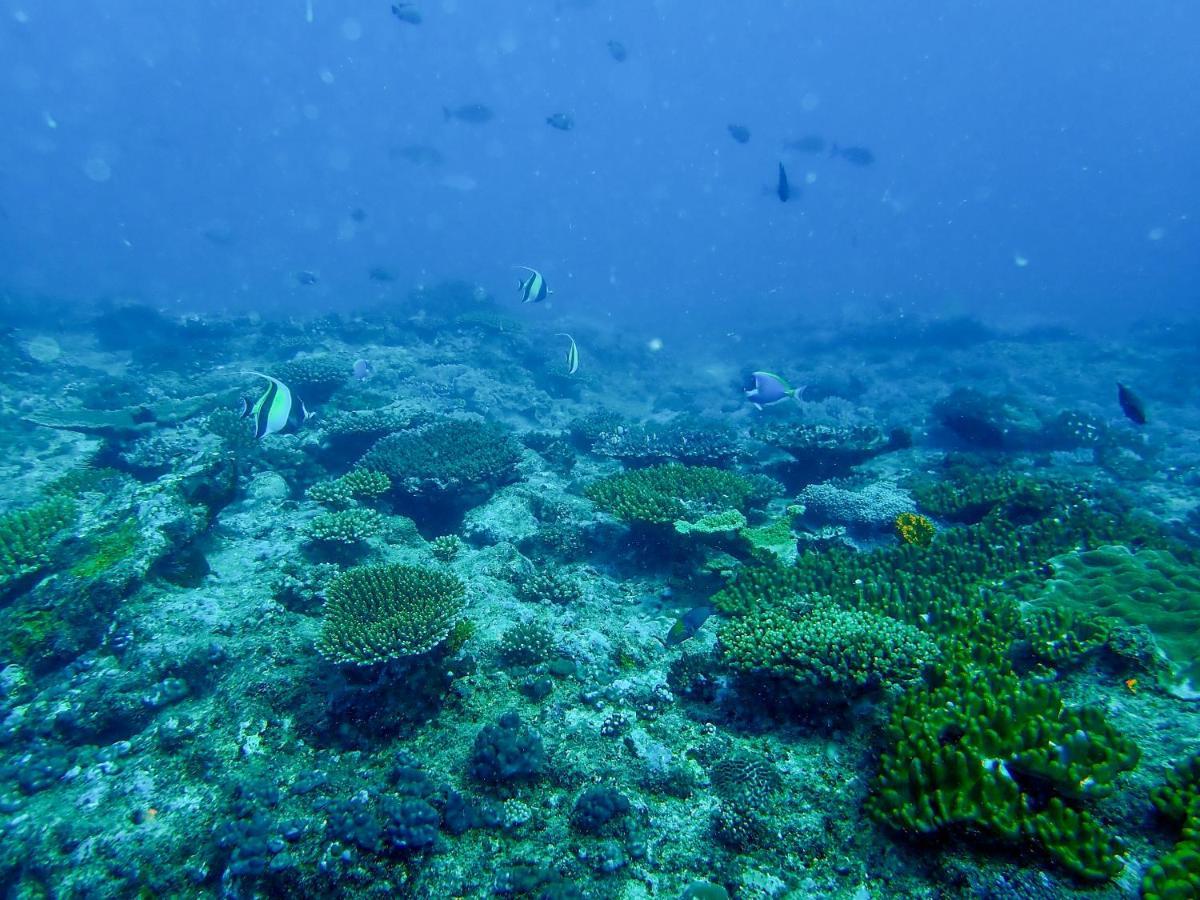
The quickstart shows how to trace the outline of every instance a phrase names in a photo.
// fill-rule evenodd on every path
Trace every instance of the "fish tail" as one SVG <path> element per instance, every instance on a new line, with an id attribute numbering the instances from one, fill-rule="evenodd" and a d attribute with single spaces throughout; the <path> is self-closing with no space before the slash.
<path id="1" fill-rule="evenodd" d="M 793 399 L 798 403 L 803 403 L 803 394 L 807 386 L 805 385 L 801 385 L 793 390 L 792 393 Z"/>

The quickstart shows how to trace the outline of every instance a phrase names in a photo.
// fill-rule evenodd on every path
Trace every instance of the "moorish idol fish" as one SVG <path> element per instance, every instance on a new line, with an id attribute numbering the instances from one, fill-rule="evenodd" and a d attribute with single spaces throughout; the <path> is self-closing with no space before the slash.
<path id="1" fill-rule="evenodd" d="M 242 398 L 241 418 L 253 417 L 255 437 L 260 439 L 267 435 L 295 429 L 311 416 L 301 398 L 295 397 L 287 385 L 275 378 L 258 372 L 250 371 L 246 373 L 265 379 L 269 385 L 259 399 L 253 404 L 246 398 Z"/>
<path id="2" fill-rule="evenodd" d="M 804 387 L 793 388 L 782 378 L 769 372 L 755 371 L 752 375 L 754 382 L 754 388 L 745 391 L 746 397 L 760 410 L 765 406 L 790 397 L 800 402 Z"/>
<path id="3" fill-rule="evenodd" d="M 544 301 L 550 292 L 543 277 L 538 270 L 523 266 L 516 266 L 516 268 L 523 269 L 530 273 L 527 279 L 519 279 L 518 288 L 520 290 L 523 303 Z"/>
<path id="4" fill-rule="evenodd" d="M 566 333 L 556 333 L 556 336 L 562 336 L 567 337 L 570 343 L 567 351 L 566 360 L 568 368 L 567 373 L 573 375 L 578 371 L 579 365 L 579 355 L 577 346 L 572 336 Z"/>

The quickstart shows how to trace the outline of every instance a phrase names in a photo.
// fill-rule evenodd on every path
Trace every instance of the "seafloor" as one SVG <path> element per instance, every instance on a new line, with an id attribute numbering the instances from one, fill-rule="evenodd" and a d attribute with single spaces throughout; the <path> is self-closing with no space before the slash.
<path id="1" fill-rule="evenodd" d="M 1145 326 L 1112 341 L 1049 328 L 1002 332 L 965 319 L 764 330 L 701 344 L 575 327 L 581 367 L 570 375 L 556 314 L 542 306 L 510 313 L 467 284 L 415 292 L 387 311 L 280 322 L 247 317 L 169 317 L 139 306 L 110 304 L 91 314 L 11 308 L 1 341 L 0 484 L 0 886 L 9 897 L 1051 897 L 1198 896 L 1200 865 L 1200 717 L 1194 700 L 1200 642 L 1198 327 Z M 293 431 L 255 439 L 240 398 L 255 402 L 267 384 L 249 370 L 283 380 L 313 415 Z M 805 385 L 800 397 L 757 411 L 741 394 L 746 374 L 761 367 Z M 1118 380 L 1144 401 L 1147 424 L 1135 424 L 1116 403 Z"/>

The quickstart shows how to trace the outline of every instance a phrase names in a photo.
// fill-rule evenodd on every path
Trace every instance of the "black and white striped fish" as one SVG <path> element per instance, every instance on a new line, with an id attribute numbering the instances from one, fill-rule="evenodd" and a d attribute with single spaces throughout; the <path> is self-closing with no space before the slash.
<path id="1" fill-rule="evenodd" d="M 255 403 L 251 404 L 249 399 L 242 397 L 241 418 L 253 417 L 255 437 L 259 439 L 267 435 L 296 429 L 311 416 L 302 399 L 294 395 L 288 386 L 278 379 L 258 372 L 250 371 L 246 373 L 265 379 L 268 383 L 267 388 Z"/>
<path id="2" fill-rule="evenodd" d="M 570 334 L 557 332 L 555 336 L 563 336 L 568 338 L 569 344 L 566 357 L 567 367 L 567 374 L 575 374 L 579 368 L 579 354 L 576 342 Z"/>
<path id="3" fill-rule="evenodd" d="M 523 303 L 536 302 L 541 302 L 552 292 L 548 290 L 544 278 L 538 270 L 523 266 L 516 266 L 516 268 L 523 269 L 530 273 L 527 279 L 519 279 L 518 286 Z"/>

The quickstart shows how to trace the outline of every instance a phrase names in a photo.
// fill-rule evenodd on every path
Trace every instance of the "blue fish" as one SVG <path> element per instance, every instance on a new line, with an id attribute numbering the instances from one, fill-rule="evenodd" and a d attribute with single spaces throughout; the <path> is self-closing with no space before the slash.
<path id="1" fill-rule="evenodd" d="M 754 388 L 745 391 L 746 397 L 760 410 L 765 406 L 790 398 L 799 402 L 802 398 L 804 387 L 792 388 L 784 379 L 772 373 L 761 371 L 754 371 L 752 375 L 754 382 Z"/>

